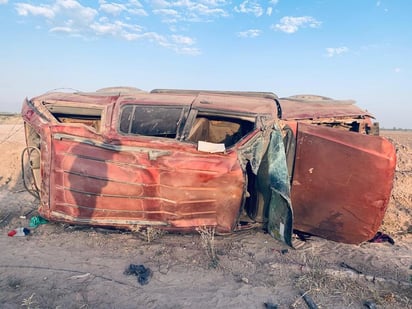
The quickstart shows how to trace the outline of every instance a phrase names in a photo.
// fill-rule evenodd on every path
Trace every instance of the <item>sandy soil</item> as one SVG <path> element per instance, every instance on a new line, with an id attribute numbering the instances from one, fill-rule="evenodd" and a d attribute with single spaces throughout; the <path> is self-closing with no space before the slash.
<path id="1" fill-rule="evenodd" d="M 214 240 L 200 233 L 187 235 L 177 234 L 151 235 L 150 240 L 147 234 L 114 231 L 52 223 L 41 225 L 26 237 L 8 237 L 7 232 L 17 227 L 28 226 L 30 218 L 36 214 L 37 200 L 25 191 L 21 180 L 20 154 L 24 146 L 24 134 L 21 119 L 2 116 L 0 120 L 0 249 L 0 308 L 265 308 L 265 303 L 270 303 L 281 308 L 308 308 L 301 294 L 310 297 L 321 308 L 368 308 L 363 304 L 368 301 L 380 308 L 412 308 L 412 132 L 381 131 L 396 145 L 398 157 L 395 185 L 390 205 L 381 230 L 394 238 L 396 244 L 382 243 L 364 243 L 358 246 L 342 244 L 313 237 L 296 250 L 285 247 L 260 230 L 253 230 L 227 236 L 215 236 Z M 131 264 L 141 264 L 151 269 L 153 273 L 148 284 L 140 285 L 134 276 L 126 276 L 123 271 Z M 212 246 L 216 255 L 212 258 L 210 252 Z"/>

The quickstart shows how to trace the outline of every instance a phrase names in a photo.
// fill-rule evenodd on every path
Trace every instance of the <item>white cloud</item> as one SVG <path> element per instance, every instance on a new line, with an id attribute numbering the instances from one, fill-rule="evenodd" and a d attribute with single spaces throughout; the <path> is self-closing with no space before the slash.
<path id="1" fill-rule="evenodd" d="M 56 32 L 69 33 L 67 34 L 73 33 L 73 29 L 71 27 L 67 27 L 61 26 L 59 27 L 54 27 L 50 29 L 50 32 Z"/>
<path id="2" fill-rule="evenodd" d="M 278 30 L 287 33 L 293 33 L 297 32 L 300 28 L 304 28 L 308 27 L 313 28 L 317 28 L 322 24 L 314 18 L 310 16 L 295 17 L 291 16 L 286 16 L 282 18 L 281 17 L 280 23 L 270 26 L 274 30 Z"/>
<path id="3" fill-rule="evenodd" d="M 195 43 L 195 41 L 191 38 L 186 36 L 178 35 L 172 35 L 171 37 L 174 42 L 179 44 L 186 45 L 194 45 Z"/>
<path id="4" fill-rule="evenodd" d="M 95 31 L 96 34 L 101 35 L 110 34 L 112 35 L 121 34 L 121 33 L 123 29 L 122 25 L 118 22 L 114 22 L 116 23 L 94 23 L 90 25 L 90 28 Z"/>
<path id="5" fill-rule="evenodd" d="M 150 41 L 151 42 L 157 43 L 159 45 L 165 47 L 170 48 L 170 44 L 165 36 L 159 34 L 155 32 L 146 32 L 136 36 L 136 39 L 146 39 Z"/>
<path id="6" fill-rule="evenodd" d="M 125 3 L 118 3 L 112 2 L 110 3 L 106 1 L 102 0 L 98 2 L 100 3 L 100 5 L 99 10 L 108 14 L 112 15 L 117 16 L 123 13 L 128 13 L 128 14 L 144 16 L 148 16 L 148 14 L 144 9 L 140 3 L 141 2 L 135 1 L 129 1 Z"/>
<path id="7" fill-rule="evenodd" d="M 273 12 L 273 6 L 276 6 L 277 5 L 279 1 L 277 0 L 272 0 L 270 1 L 269 2 L 270 6 L 267 7 L 266 11 L 266 15 L 271 16 Z"/>
<path id="8" fill-rule="evenodd" d="M 149 14 L 143 9 L 137 9 L 139 8 L 133 9 L 131 8 L 126 11 L 130 14 L 141 16 L 148 16 Z"/>
<path id="9" fill-rule="evenodd" d="M 222 9 L 214 7 L 209 7 L 205 5 L 201 4 L 196 4 L 190 7 L 189 6 L 189 10 L 201 15 L 221 16 L 227 16 L 227 13 Z"/>
<path id="10" fill-rule="evenodd" d="M 253 38 L 257 37 L 261 34 L 261 30 L 255 29 L 249 29 L 249 30 L 241 32 L 238 32 L 237 36 L 244 38 Z"/>
<path id="11" fill-rule="evenodd" d="M 7 4 L 8 2 L 8 0 L 0 0 L 0 5 L 3 4 Z"/>
<path id="12" fill-rule="evenodd" d="M 132 37 L 132 34 L 141 34 L 143 30 L 143 27 L 133 24 L 125 23 L 118 20 L 113 22 L 96 22 L 90 25 L 90 27 L 96 34 L 101 35 L 108 35 L 124 37 L 128 37 L 128 38 Z"/>
<path id="13" fill-rule="evenodd" d="M 382 3 L 380 2 L 382 1 L 377 1 L 376 3 L 376 7 L 381 8 Z M 386 14 L 389 10 L 387 8 L 382 7 L 383 10 Z"/>
<path id="14" fill-rule="evenodd" d="M 139 2 L 141 1 L 135 0 L 129 0 L 129 3 L 136 6 L 137 7 L 143 7 L 143 5 Z"/>
<path id="15" fill-rule="evenodd" d="M 184 47 L 180 48 L 175 48 L 175 52 L 179 53 L 180 54 L 185 54 L 189 55 L 196 56 L 201 54 L 201 51 L 197 48 L 187 47 Z"/>
<path id="16" fill-rule="evenodd" d="M 55 0 L 49 5 L 36 5 L 20 2 L 15 4 L 15 9 L 20 16 L 43 18 L 50 32 L 85 38 L 92 38 L 98 36 L 110 36 L 120 38 L 129 41 L 140 40 L 147 41 L 181 54 L 200 55 L 200 50 L 195 46 L 196 42 L 194 38 L 177 33 L 177 26 L 175 29 L 176 33 L 165 35 L 151 31 L 147 31 L 145 27 L 134 22 L 136 14 L 144 16 L 148 15 L 139 1 L 135 0 L 112 2 L 104 0 L 99 1 L 96 9 L 91 6 L 85 6 L 74 0 Z M 167 16 L 171 19 L 188 21 L 205 16 L 222 16 L 227 13 L 218 6 L 227 4 L 225 0 L 203 0 L 196 2 L 189 0 L 179 0 L 172 2 L 160 1 L 151 2 L 159 7 L 153 12 L 162 16 Z"/>
<path id="17" fill-rule="evenodd" d="M 149 2 L 153 8 L 153 13 L 163 17 L 162 21 L 166 23 L 176 23 L 180 21 L 197 22 L 209 22 L 217 18 L 230 16 L 223 8 L 229 3 L 225 0 L 204 0 L 198 1 L 184 0 L 170 1 L 156 0 Z"/>
<path id="18" fill-rule="evenodd" d="M 263 9 L 259 3 L 255 1 L 252 1 L 246 0 L 239 5 L 240 6 L 235 6 L 235 8 L 234 8 L 236 12 L 241 13 L 249 14 L 249 13 L 253 14 L 257 17 L 259 17 L 263 15 Z"/>
<path id="19" fill-rule="evenodd" d="M 56 3 L 58 5 L 64 8 L 69 9 L 76 9 L 82 7 L 82 6 L 78 1 L 72 0 L 57 0 Z"/>
<path id="20" fill-rule="evenodd" d="M 31 15 L 38 16 L 42 16 L 49 19 L 53 19 L 55 17 L 55 13 L 54 11 L 51 7 L 47 6 L 35 6 L 30 4 L 24 3 L 16 3 L 15 7 L 17 11 L 18 15 L 25 16 Z"/>
<path id="21" fill-rule="evenodd" d="M 179 16 L 179 12 L 177 10 L 171 9 L 157 9 L 152 11 L 154 12 L 152 13 L 162 15 L 175 16 Z"/>
<path id="22" fill-rule="evenodd" d="M 42 5 L 36 6 L 26 3 L 16 3 L 15 6 L 17 13 L 22 16 L 27 16 L 31 15 L 36 16 L 42 16 L 48 19 L 54 19 L 56 23 L 63 23 L 69 18 L 76 20 L 81 24 L 84 24 L 90 22 L 94 19 L 97 14 L 96 10 L 91 8 L 82 6 L 79 2 L 71 0 L 58 0 L 52 5 Z"/>
<path id="23" fill-rule="evenodd" d="M 161 16 L 163 22 L 173 24 L 177 23 L 178 21 L 183 19 L 183 18 L 179 12 L 177 10 L 173 9 L 157 9 L 152 11 L 155 15 L 157 15 Z"/>
<path id="24" fill-rule="evenodd" d="M 395 74 L 396 73 L 400 73 L 402 71 L 401 68 L 398 67 L 394 69 Z"/>
<path id="25" fill-rule="evenodd" d="M 71 0 L 57 0 L 54 7 L 56 12 L 62 15 L 61 17 L 67 17 L 71 18 L 76 21 L 80 25 L 88 24 L 93 21 L 98 14 L 97 10 L 92 8 L 81 5 L 79 2 Z"/>
<path id="26" fill-rule="evenodd" d="M 226 0 L 205 0 L 201 1 L 198 2 L 201 2 L 206 5 L 211 6 L 215 6 L 224 5 L 228 4 L 228 1 Z"/>
<path id="27" fill-rule="evenodd" d="M 122 4 L 116 3 L 101 3 L 100 6 L 100 10 L 106 13 L 114 15 L 118 15 L 124 11 L 126 11 L 126 6 Z"/>
<path id="28" fill-rule="evenodd" d="M 338 47 L 336 48 L 326 48 L 327 55 L 328 57 L 332 57 L 338 55 L 348 52 L 350 50 L 346 47 Z"/>
<path id="29" fill-rule="evenodd" d="M 151 3 L 154 8 L 165 8 L 170 6 L 171 4 L 170 5 L 169 1 L 161 0 L 152 0 Z"/>

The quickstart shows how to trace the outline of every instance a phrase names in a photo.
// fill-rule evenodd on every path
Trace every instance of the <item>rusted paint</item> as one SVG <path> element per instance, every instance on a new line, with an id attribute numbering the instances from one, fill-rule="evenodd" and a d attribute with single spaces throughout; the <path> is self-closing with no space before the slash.
<path id="1" fill-rule="evenodd" d="M 244 200 L 247 196 L 245 165 L 251 160 L 256 173 L 269 141 L 269 136 L 276 119 L 269 120 L 274 113 L 274 102 L 269 99 L 211 94 L 204 96 L 196 94 L 153 94 L 142 92 L 132 92 L 122 96 L 102 94 L 69 94 L 51 93 L 24 102 L 22 115 L 25 121 L 35 128 L 41 139 L 41 205 L 38 212 L 47 219 L 72 223 L 119 227 L 133 229 L 138 225 L 155 226 L 172 230 L 193 229 L 199 226 L 215 226 L 219 232 L 230 232 L 236 229 Z M 202 109 L 205 100 L 209 101 L 205 108 L 233 113 L 236 117 L 259 121 L 254 130 L 238 143 L 223 153 L 209 153 L 199 152 L 195 143 L 179 142 L 172 138 L 156 138 L 148 136 L 122 134 L 118 131 L 121 107 L 129 104 L 189 107 Z M 90 122 L 72 120 L 65 123 L 57 121 L 49 111 L 72 111 L 79 107 L 82 114 L 92 107 L 101 112 L 100 127 L 92 127 Z M 260 150 L 241 160 L 242 152 L 252 144 Z M 31 113 L 41 111 L 45 120 L 40 120 L 39 115 L 31 118 Z"/>
<path id="2" fill-rule="evenodd" d="M 396 163 L 395 148 L 389 141 L 381 137 L 370 136 L 300 123 L 298 125 L 297 146 L 292 187 L 292 202 L 295 218 L 295 229 L 314 234 L 329 239 L 337 241 L 356 244 L 370 239 L 375 235 L 382 222 L 388 203 L 393 183 L 394 171 Z"/>
<path id="3" fill-rule="evenodd" d="M 134 229 L 138 226 L 152 226 L 172 230 L 193 230 L 199 226 L 215 226 L 219 232 L 230 232 L 236 230 L 246 207 L 250 219 L 260 222 L 275 237 L 291 245 L 292 228 L 342 242 L 358 243 L 372 237 L 380 225 L 389 200 L 396 158 L 394 148 L 386 139 L 302 123 L 312 117 L 360 117 L 358 122 L 367 121 L 372 117 L 349 104 L 324 108 L 309 105 L 293 114 L 286 104 L 282 106 L 285 118 L 278 121 L 274 94 L 185 91 L 150 93 L 139 91 L 107 91 L 92 93 L 49 93 L 23 102 L 22 114 L 30 136 L 26 136 L 28 147 L 38 148 L 40 153 L 40 172 L 36 184 L 40 189 L 39 213 L 47 219 L 71 223 Z M 120 128 L 122 108 L 129 105 L 164 106 L 177 110 L 176 136 L 171 137 L 145 136 Z M 198 151 L 198 141 L 225 143 L 224 152 L 208 153 Z M 209 127 L 192 135 L 196 120 L 203 120 Z M 127 128 L 132 128 L 133 113 L 129 113 L 124 119 Z M 213 134 L 209 135 L 210 123 L 222 125 Z M 292 194 L 288 185 L 292 178 Z M 283 142 L 279 127 L 283 128 Z M 72 111 L 80 113 L 71 116 Z"/>
<path id="4" fill-rule="evenodd" d="M 242 172 L 235 153 L 224 155 L 204 154 L 167 150 L 168 156 L 158 156 L 154 159 L 150 154 L 159 150 L 130 145 L 111 149 L 110 144 L 105 147 L 96 147 L 100 143 L 83 142 L 65 137 L 52 140 L 53 156 L 51 170 L 51 193 L 50 210 L 71 216 L 77 220 L 93 220 L 106 225 L 106 221 L 117 222 L 116 226 L 124 226 L 129 224 L 120 222 L 155 221 L 168 222 L 168 227 L 194 227 L 200 225 L 209 225 L 216 226 L 220 232 L 228 232 L 234 227 L 241 201 L 244 184 Z M 45 215 L 54 218 L 51 212 Z M 55 128 L 54 137 L 59 129 Z M 141 144 L 136 139 L 136 145 Z M 225 191 L 220 190 L 224 187 Z"/>
<path id="5" fill-rule="evenodd" d="M 292 97 L 288 98 L 284 98 L 278 99 L 282 108 L 282 119 L 289 120 L 319 119 L 324 118 L 337 119 L 351 117 L 374 118 L 369 112 L 363 110 L 356 106 L 354 101 L 342 101 L 319 97 L 319 99 L 312 99 L 310 100 Z"/>

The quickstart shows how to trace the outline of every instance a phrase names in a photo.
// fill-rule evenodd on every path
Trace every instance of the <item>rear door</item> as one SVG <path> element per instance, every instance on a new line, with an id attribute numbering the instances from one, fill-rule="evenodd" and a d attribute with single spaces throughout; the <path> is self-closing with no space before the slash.
<path id="1" fill-rule="evenodd" d="M 387 140 L 381 137 L 370 136 L 318 126 L 309 125 L 302 123 L 298 123 L 295 161 L 292 185 L 292 202 L 294 213 L 294 223 L 295 229 L 314 234 L 332 240 L 349 243 L 359 243 L 370 239 L 374 236 L 382 222 L 388 203 L 393 182 L 396 159 L 394 146 Z"/>

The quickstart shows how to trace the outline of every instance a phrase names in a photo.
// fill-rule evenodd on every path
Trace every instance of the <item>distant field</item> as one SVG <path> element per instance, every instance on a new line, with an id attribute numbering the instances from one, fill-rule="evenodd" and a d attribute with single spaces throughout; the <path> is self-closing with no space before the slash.
<path id="1" fill-rule="evenodd" d="M 23 122 L 20 114 L 18 113 L 8 113 L 0 112 L 0 123 L 3 124 L 15 124 L 21 122 Z"/>
<path id="2" fill-rule="evenodd" d="M 412 130 L 381 130 L 379 135 L 386 137 L 399 143 L 403 145 L 405 145 L 412 148 Z"/>

